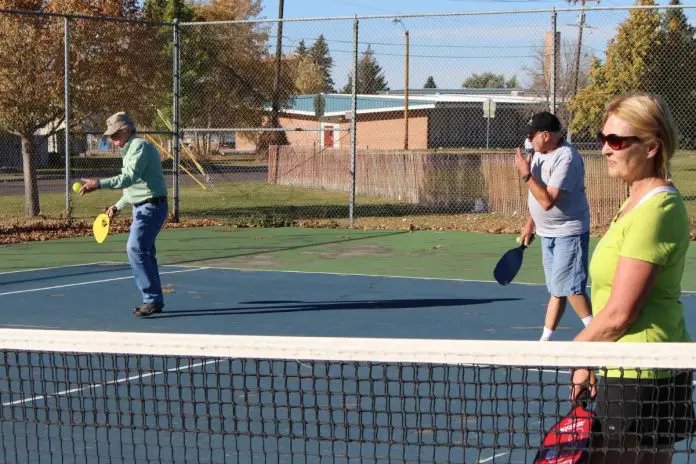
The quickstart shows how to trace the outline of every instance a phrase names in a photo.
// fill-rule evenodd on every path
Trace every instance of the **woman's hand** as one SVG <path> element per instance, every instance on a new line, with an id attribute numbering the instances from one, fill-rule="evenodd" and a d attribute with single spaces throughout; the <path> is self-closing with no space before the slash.
<path id="1" fill-rule="evenodd" d="M 594 370 L 581 368 L 572 370 L 571 380 L 570 397 L 571 402 L 576 402 L 583 390 L 589 390 L 590 398 L 595 398 L 597 391 L 597 386 L 596 388 L 597 380 Z"/>

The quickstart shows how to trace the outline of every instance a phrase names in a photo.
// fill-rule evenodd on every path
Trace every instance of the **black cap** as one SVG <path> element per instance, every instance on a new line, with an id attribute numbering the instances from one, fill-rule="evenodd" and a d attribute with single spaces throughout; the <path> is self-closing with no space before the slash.
<path id="1" fill-rule="evenodd" d="M 549 112 L 544 111 L 534 114 L 528 123 L 527 128 L 528 131 L 542 131 L 557 132 L 561 130 L 561 124 L 559 120 L 556 116 Z"/>

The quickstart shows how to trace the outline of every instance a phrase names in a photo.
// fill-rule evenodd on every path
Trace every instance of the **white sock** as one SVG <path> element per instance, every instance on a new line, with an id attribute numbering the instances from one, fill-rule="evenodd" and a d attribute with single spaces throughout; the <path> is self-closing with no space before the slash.
<path id="1" fill-rule="evenodd" d="M 549 341 L 551 338 L 553 334 L 553 330 L 552 330 L 545 327 L 543 329 L 543 333 L 540 339 L 540 341 Z"/>
<path id="2" fill-rule="evenodd" d="M 593 317 L 594 316 L 590 315 L 582 319 L 582 321 L 585 327 L 587 327 L 589 323 L 593 320 Z"/>

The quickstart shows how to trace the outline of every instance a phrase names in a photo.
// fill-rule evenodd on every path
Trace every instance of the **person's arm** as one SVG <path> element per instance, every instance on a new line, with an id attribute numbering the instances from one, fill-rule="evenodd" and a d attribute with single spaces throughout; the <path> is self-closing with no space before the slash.
<path id="1" fill-rule="evenodd" d="M 532 195 L 542 208 L 548 211 L 553 207 L 563 190 L 569 190 L 572 186 L 573 181 L 572 176 L 572 167 L 571 165 L 572 157 L 570 153 L 556 161 L 551 178 L 546 188 L 531 174 L 531 161 L 526 160 L 522 155 L 521 151 L 518 147 L 516 154 L 516 165 L 521 176 L 529 176 L 527 183 L 529 190 Z"/>
<path id="2" fill-rule="evenodd" d="M 147 165 L 147 158 L 144 152 L 144 144 L 139 144 L 133 148 L 133 152 L 124 157 L 124 163 L 120 174 L 116 176 L 99 180 L 99 185 L 101 188 L 120 189 L 128 188 L 140 179 Z"/>
<path id="3" fill-rule="evenodd" d="M 531 214 L 527 219 L 524 227 L 520 236 L 520 243 L 527 246 L 534 240 L 535 224 Z"/>

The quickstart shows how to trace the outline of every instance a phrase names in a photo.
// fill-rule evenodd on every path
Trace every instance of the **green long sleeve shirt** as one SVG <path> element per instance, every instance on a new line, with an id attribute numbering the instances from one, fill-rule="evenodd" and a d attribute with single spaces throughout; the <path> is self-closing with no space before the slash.
<path id="1" fill-rule="evenodd" d="M 132 136 L 120 151 L 123 158 L 122 172 L 116 176 L 99 180 L 100 188 L 123 189 L 123 195 L 115 205 L 120 211 L 127 205 L 141 202 L 150 198 L 167 196 L 167 191 L 159 153 L 153 144 L 136 136 Z"/>

